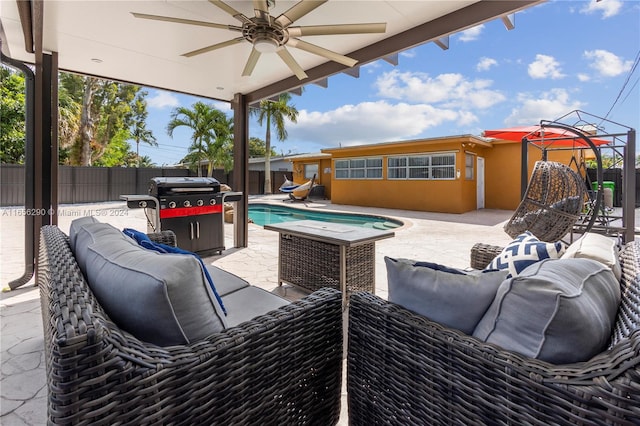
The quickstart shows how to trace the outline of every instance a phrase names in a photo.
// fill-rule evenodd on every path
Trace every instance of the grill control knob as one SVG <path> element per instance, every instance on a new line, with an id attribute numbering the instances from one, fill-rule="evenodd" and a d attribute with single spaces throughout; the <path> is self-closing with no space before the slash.
<path id="1" fill-rule="evenodd" d="M 189 200 L 185 200 L 183 203 L 184 207 L 191 207 L 191 204 Z"/>
<path id="2" fill-rule="evenodd" d="M 170 208 L 174 208 L 176 207 L 176 203 L 173 201 L 171 201 L 168 203 L 169 207 Z"/>
<path id="3" fill-rule="evenodd" d="M 203 200 L 199 199 L 198 201 L 197 199 L 197 206 L 203 206 L 204 203 Z"/>
<path id="4" fill-rule="evenodd" d="M 214 199 L 210 199 L 210 205 L 214 205 L 216 204 L 216 200 L 213 198 Z"/>

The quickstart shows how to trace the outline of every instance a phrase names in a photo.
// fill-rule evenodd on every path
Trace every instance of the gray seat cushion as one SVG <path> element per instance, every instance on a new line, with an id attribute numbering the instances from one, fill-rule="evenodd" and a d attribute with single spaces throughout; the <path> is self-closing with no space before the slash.
<path id="1" fill-rule="evenodd" d="M 222 297 L 223 303 L 227 308 L 228 314 L 226 321 L 228 327 L 232 327 L 286 305 L 290 303 L 289 301 L 260 288 L 259 287 L 249 286 L 226 295 Z"/>
<path id="2" fill-rule="evenodd" d="M 508 271 L 479 271 L 467 272 L 427 262 L 418 262 L 407 259 L 393 259 L 385 256 L 387 271 L 389 295 L 389 301 L 400 305 L 412 311 L 444 325 L 471 334 L 479 321 L 493 301 L 497 290 L 502 282 L 508 275 Z"/>
<path id="3" fill-rule="evenodd" d="M 223 330 L 226 325 L 224 314 L 206 279 L 200 262 L 193 255 L 179 254 L 164 254 L 142 248 L 134 241 L 120 232 L 117 239 L 113 233 L 106 237 L 101 236 L 108 224 L 97 223 L 84 226 L 82 232 L 94 235 L 93 241 L 86 249 L 86 274 L 88 283 L 100 304 L 115 323 L 141 340 L 163 346 L 191 343 Z"/>
<path id="4" fill-rule="evenodd" d="M 213 265 L 207 265 L 206 267 L 211 277 L 217 292 L 222 297 L 240 289 L 247 287 L 250 285 L 247 281 L 235 275 L 221 269 Z"/>
<path id="5" fill-rule="evenodd" d="M 75 238 L 75 246 L 74 255 L 81 270 L 86 276 L 87 271 L 86 266 L 89 246 L 99 241 L 103 243 L 111 239 L 120 240 L 124 239 L 133 245 L 137 245 L 137 243 L 125 236 L 121 231 L 109 224 L 98 222 L 92 222 L 88 221 L 80 226 L 76 227 Z"/>
<path id="6" fill-rule="evenodd" d="M 81 217 L 73 220 L 70 225 L 69 236 L 70 246 L 75 255 L 75 247 L 77 235 L 79 230 L 85 225 L 92 223 L 100 223 L 95 217 L 91 216 L 84 216 L 86 217 Z"/>
<path id="7" fill-rule="evenodd" d="M 494 301 L 472 334 L 479 339 L 532 358 L 536 358 L 557 364 L 585 361 L 604 350 L 610 337 L 621 297 L 620 286 L 609 266 L 591 259 L 570 258 L 566 259 L 548 259 L 534 264 L 524 270 L 519 276 L 504 281 L 499 288 Z"/>

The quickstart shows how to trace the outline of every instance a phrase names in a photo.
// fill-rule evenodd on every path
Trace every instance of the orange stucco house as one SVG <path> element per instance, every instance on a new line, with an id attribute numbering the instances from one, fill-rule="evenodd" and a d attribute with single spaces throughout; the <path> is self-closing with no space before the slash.
<path id="1" fill-rule="evenodd" d="M 462 213 L 482 208 L 514 210 L 521 200 L 520 186 L 521 142 L 493 140 L 471 135 L 460 135 L 443 137 L 325 149 L 321 153 L 300 155 L 292 158 L 294 182 L 305 182 L 315 173 L 317 183 L 325 186 L 325 196 L 335 204 L 343 204 L 435 212 Z M 584 152 L 579 150 L 550 151 L 548 159 L 568 164 L 573 155 L 580 164 Z M 541 160 L 542 152 L 534 146 L 528 146 L 529 175 L 536 160 Z"/>

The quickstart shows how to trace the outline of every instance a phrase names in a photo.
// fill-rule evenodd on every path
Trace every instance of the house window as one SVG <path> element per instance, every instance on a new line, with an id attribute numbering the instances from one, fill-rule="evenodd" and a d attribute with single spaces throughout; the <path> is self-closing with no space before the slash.
<path id="1" fill-rule="evenodd" d="M 466 153 L 465 156 L 465 179 L 469 180 L 473 180 L 474 178 L 474 170 L 475 156 L 471 154 Z"/>
<path id="2" fill-rule="evenodd" d="M 317 180 L 318 176 L 318 164 L 305 164 L 304 167 L 304 177 L 309 180 L 313 178 L 314 174 L 315 175 Z"/>
<path id="3" fill-rule="evenodd" d="M 442 154 L 433 154 L 415 155 L 400 157 L 389 157 L 387 162 L 388 174 L 388 179 L 405 179 L 428 180 L 442 180 L 455 178 L 455 153 L 444 153 Z"/>
<path id="4" fill-rule="evenodd" d="M 335 161 L 335 179 L 382 179 L 382 167 L 383 163 L 381 157 L 376 157 L 374 158 L 361 158 L 338 160 Z"/>

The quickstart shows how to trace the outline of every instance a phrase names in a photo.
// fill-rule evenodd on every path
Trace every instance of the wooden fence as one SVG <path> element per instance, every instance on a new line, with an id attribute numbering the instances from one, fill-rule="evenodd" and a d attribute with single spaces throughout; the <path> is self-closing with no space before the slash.
<path id="1" fill-rule="evenodd" d="M 184 169 L 156 168 L 88 167 L 59 166 L 58 185 L 58 204 L 73 204 L 112 201 L 120 200 L 120 195 L 129 194 L 147 194 L 150 180 L 154 177 L 196 176 L 195 172 Z M 0 168 L 0 206 L 23 206 L 25 202 L 25 170 L 24 165 L 2 164 Z M 264 185 L 264 171 L 249 171 L 249 195 L 262 194 Z M 222 183 L 226 183 L 234 189 L 232 173 L 225 173 L 221 170 L 215 170 L 212 176 Z M 271 172 L 272 192 L 277 194 L 280 183 L 276 182 L 279 172 Z"/>

